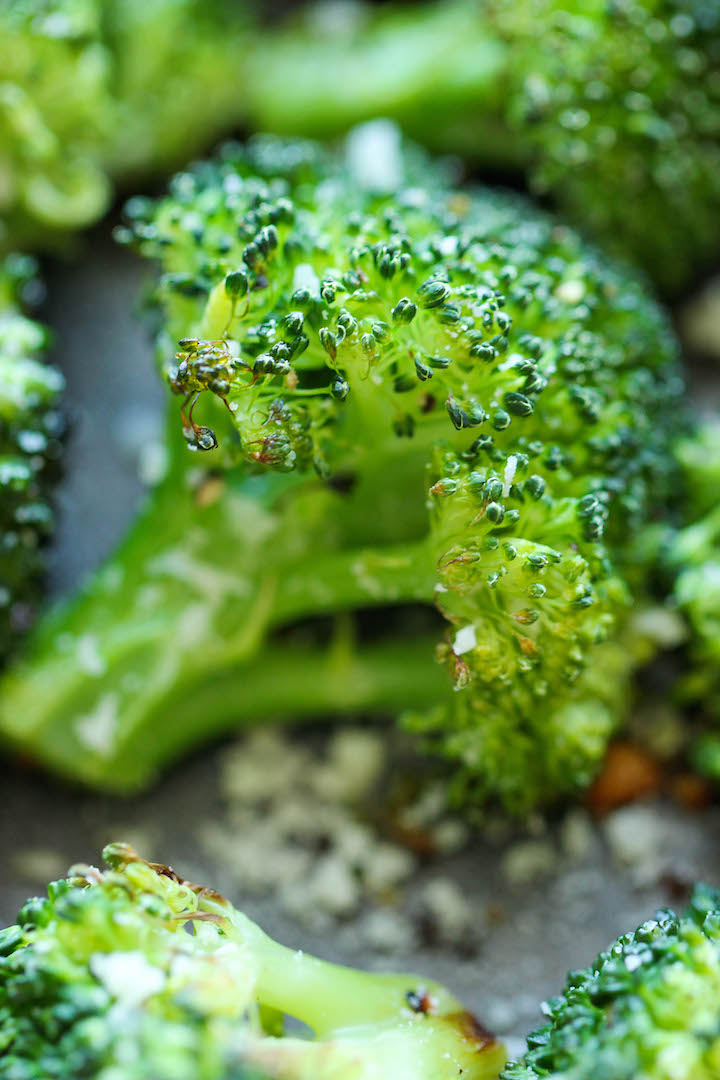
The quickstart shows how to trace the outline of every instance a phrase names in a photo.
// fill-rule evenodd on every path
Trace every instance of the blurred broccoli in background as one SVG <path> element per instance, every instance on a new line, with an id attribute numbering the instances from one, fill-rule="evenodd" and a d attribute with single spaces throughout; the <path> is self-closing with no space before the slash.
<path id="1" fill-rule="evenodd" d="M 412 148 L 403 151 L 394 127 L 372 125 L 352 135 L 344 159 L 309 143 L 260 137 L 176 177 L 165 200 L 133 200 L 122 236 L 163 265 L 155 300 L 165 323 L 158 339 L 159 360 L 179 400 L 170 408 L 167 476 L 117 555 L 82 594 L 49 616 L 33 639 L 29 657 L 1 685 L 0 726 L 5 737 L 62 774 L 125 791 L 147 783 L 164 763 L 212 734 L 261 717 L 338 715 L 349 710 L 415 710 L 409 723 L 455 763 L 464 803 L 498 799 L 515 811 L 549 801 L 588 783 L 626 706 L 631 671 L 648 646 L 629 630 L 630 607 L 642 602 L 657 529 L 675 482 L 669 447 L 681 385 L 670 326 L 643 288 L 556 222 L 509 195 L 453 189 L 445 172 Z M 384 610 L 386 635 L 356 642 L 348 619 L 340 619 L 330 647 L 288 626 L 367 608 Z M 447 622 L 442 642 L 427 621 L 435 608 Z M 397 606 L 421 605 L 428 615 L 396 619 Z"/>
<path id="2" fill-rule="evenodd" d="M 38 598 L 43 561 L 43 546 L 53 525 L 53 513 L 49 503 L 49 489 L 58 472 L 57 461 L 62 422 L 57 399 L 63 385 L 62 375 L 41 359 L 48 338 L 45 329 L 24 315 L 22 301 L 37 291 L 34 260 L 26 256 L 10 255 L 0 262 L 0 662 L 4 658 L 23 630 L 28 628 Z"/>
<path id="3" fill-rule="evenodd" d="M 435 3 L 369 6 L 362 3 L 320 3 L 280 33 L 262 38 L 247 57 L 247 90 L 250 112 L 257 127 L 295 134 L 326 135 L 345 131 L 349 125 L 379 115 L 396 119 L 409 133 L 431 147 L 466 155 L 485 167 L 524 171 L 534 192 L 546 195 L 574 222 L 608 249 L 640 263 L 666 291 L 683 286 L 720 248 L 720 5 L 704 0 L 441 0 Z"/>
<path id="4" fill-rule="evenodd" d="M 110 59 L 100 40 L 100 6 L 93 0 L 65 0 L 61 2 L 10 0 L 0 10 L 0 198 L 0 245 L 8 247 L 37 229 L 74 228 L 98 219 L 109 205 L 110 188 L 96 151 L 111 123 L 111 102 L 108 84 Z"/>
<path id="5" fill-rule="evenodd" d="M 720 892 L 705 886 L 696 886 L 686 913 L 680 917 L 670 910 L 662 910 L 631 933 L 622 935 L 586 969 L 570 972 L 563 993 L 544 1004 L 547 1023 L 527 1036 L 528 1051 L 520 1061 L 510 1063 L 501 1073 L 501 1080 L 536 1080 L 553 1077 L 564 1080 L 669 1080 L 714 1080 L 720 1069 Z"/>
<path id="6" fill-rule="evenodd" d="M 108 870 L 78 865 L 48 887 L 48 898 L 31 898 L 20 911 L 17 924 L 0 932 L 0 1076 L 9 1080 L 76 1077 L 122 1080 L 305 1080 L 309 1077 L 372 1080 L 392 1075 L 400 1080 L 492 1080 L 504 1061 L 503 1050 L 449 992 L 436 983 L 410 975 L 371 974 L 327 963 L 276 943 L 214 890 L 187 882 L 168 867 L 144 862 L 127 844 L 112 844 L 103 851 Z M 283 1032 L 286 1016 L 304 1022 L 315 1038 Z"/>
<path id="7" fill-rule="evenodd" d="M 705 773 L 716 779 L 720 778 L 720 738 L 712 729 L 712 721 L 720 717 L 720 543 L 720 506 L 717 499 L 720 486 L 720 425 L 717 420 L 709 420 L 678 443 L 677 456 L 682 468 L 686 488 L 685 527 L 673 534 L 667 553 L 670 570 L 675 575 L 674 597 L 677 607 L 687 620 L 689 635 L 687 650 L 688 668 L 682 672 L 679 689 L 681 698 L 687 704 L 694 704 L 710 723 L 697 741 L 693 751 L 696 765 Z"/>
<path id="8" fill-rule="evenodd" d="M 205 3 L 201 0 L 7 0 L 0 8 L 0 247 L 48 243 L 54 234 L 86 226 L 98 220 L 109 207 L 113 181 L 163 172 L 205 147 L 242 117 L 242 70 L 248 6 L 243 3 Z"/>
<path id="9" fill-rule="evenodd" d="M 355 122 L 388 115 L 430 147 L 463 154 L 487 167 L 526 173 L 533 191 L 550 197 L 568 217 L 610 249 L 641 264 L 668 291 L 686 284 L 720 245 L 720 8 L 703 0 L 524 0 L 472 0 L 372 7 L 359 2 L 316 4 L 284 28 L 256 25 L 254 4 L 191 0 L 11 0 L 0 9 L 0 214 L 5 232 L 0 245 L 47 242 L 53 231 L 74 229 L 97 220 L 108 206 L 113 182 L 160 173 L 212 144 L 213 139 L 248 119 L 257 128 L 292 134 L 344 134 Z"/>

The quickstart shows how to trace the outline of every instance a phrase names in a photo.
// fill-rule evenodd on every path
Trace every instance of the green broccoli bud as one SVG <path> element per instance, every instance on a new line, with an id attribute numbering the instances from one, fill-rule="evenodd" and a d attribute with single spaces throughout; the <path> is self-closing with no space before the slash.
<path id="1" fill-rule="evenodd" d="M 548 1021 L 527 1037 L 528 1050 L 521 1060 L 508 1064 L 501 1074 L 501 1080 L 535 1080 L 542 1077 L 570 1080 L 626 1080 L 640 1076 L 653 1080 L 671 1076 L 679 1080 L 711 1080 L 717 1075 L 720 1044 L 717 1033 L 720 992 L 720 892 L 705 886 L 696 886 L 686 914 L 679 916 L 669 909 L 661 910 L 631 933 L 622 935 L 587 968 L 570 973 L 563 992 L 543 1005 Z"/>
<path id="2" fill-rule="evenodd" d="M 257 125 L 274 131 L 321 136 L 345 131 L 350 124 L 380 116 L 390 117 L 431 148 L 463 153 L 495 168 L 524 170 L 534 191 L 550 196 L 569 219 L 596 236 L 603 245 L 643 265 L 665 289 L 677 288 L 697 273 L 699 261 L 712 259 L 718 250 L 720 211 L 720 10 L 700 0 L 623 0 L 617 3 L 497 0 L 440 2 L 408 5 L 346 5 L 331 18 L 322 4 L 282 32 L 260 40 L 248 58 L 248 99 Z"/>
<path id="3" fill-rule="evenodd" d="M 328 963 L 276 943 L 216 891 L 184 880 L 169 867 L 145 862 L 126 844 L 111 844 L 102 853 L 109 869 L 75 865 L 65 879 L 49 884 L 47 899 L 32 898 L 20 911 L 17 924 L 0 932 L 0 1074 L 8 1077 L 75 1076 L 130 1080 L 290 1080 L 329 1076 L 359 1080 L 389 1075 L 430 1080 L 463 1076 L 476 1080 L 495 1077 L 504 1059 L 502 1048 L 445 988 L 412 975 L 370 974 Z M 282 1033 L 286 1015 L 304 1023 L 314 1032 L 312 1040 Z"/>
<path id="4" fill-rule="evenodd" d="M 444 616 L 447 632 L 436 653 L 452 677 L 441 686 L 427 640 L 407 631 L 407 659 L 393 681 L 369 673 L 380 649 L 349 646 L 342 655 L 347 679 L 327 680 L 327 659 L 305 652 L 305 689 L 290 702 L 293 714 L 396 706 L 403 679 L 412 723 L 455 763 L 466 797 L 498 798 L 515 811 L 546 802 L 587 783 L 622 712 L 638 646 L 624 635 L 631 601 L 641 601 L 649 569 L 642 542 L 649 519 L 661 516 L 674 480 L 668 445 L 681 386 L 669 324 L 641 287 L 570 232 L 514 197 L 448 187 L 446 171 L 396 143 L 386 160 L 368 152 L 367 131 L 352 135 L 347 160 L 307 143 L 259 137 L 175 178 L 169 196 L 128 224 L 139 248 L 163 264 L 156 297 L 166 323 L 158 342 L 164 373 L 182 403 L 171 411 L 171 473 L 125 547 L 84 596 L 51 618 L 34 638 L 29 660 L 6 679 L 0 709 L 1 731 L 61 771 L 115 788 L 137 787 L 174 754 L 227 724 L 266 715 L 289 698 L 282 658 L 269 688 L 258 695 L 253 673 L 278 654 L 274 635 L 302 619 L 366 608 L 420 603 Z M 210 503 L 196 471 L 207 463 L 225 477 L 212 482 Z M 248 291 L 226 284 L 240 271 Z M 86 665 L 88 640 L 99 662 Z"/>
<path id="5" fill-rule="evenodd" d="M 42 361 L 41 355 L 47 343 L 46 330 L 23 315 L 21 301 L 34 290 L 35 262 L 26 256 L 8 255 L 0 264 L 0 658 L 4 658 L 23 631 L 29 627 L 38 598 L 38 587 L 43 567 L 43 547 L 53 525 L 53 514 L 49 500 L 50 486 L 57 472 L 59 441 L 63 426 L 57 400 L 64 383 L 60 373 Z"/>

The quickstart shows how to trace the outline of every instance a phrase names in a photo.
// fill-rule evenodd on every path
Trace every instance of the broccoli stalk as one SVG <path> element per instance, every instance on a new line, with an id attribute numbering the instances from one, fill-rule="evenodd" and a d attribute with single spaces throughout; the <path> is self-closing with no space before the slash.
<path id="1" fill-rule="evenodd" d="M 720 1044 L 717 1033 L 720 1016 L 720 892 L 705 886 L 696 886 L 686 913 L 680 916 L 664 908 L 633 932 L 623 935 L 598 957 L 593 964 L 582 970 L 570 972 L 563 992 L 543 1005 L 547 1022 L 527 1037 L 528 1051 L 521 1060 L 510 1063 L 501 1073 L 501 1080 L 538 1080 L 542 1077 L 569 1080 L 624 1080 L 641 1077 L 651 1080 L 711 1080 L 719 1074 Z"/>
<path id="2" fill-rule="evenodd" d="M 716 77 L 720 54 L 720 8 L 697 0 L 621 0 L 618 4 L 585 0 L 569 5 L 563 0 L 442 0 L 410 5 L 321 4 L 286 29 L 260 40 L 247 57 L 247 95 L 250 114 L 260 129 L 318 136 L 345 132 L 349 125 L 381 115 L 397 120 L 407 132 L 433 148 L 462 153 L 493 169 L 525 171 L 533 191 L 550 197 L 569 219 L 594 234 L 605 247 L 641 264 L 666 289 L 677 288 L 698 272 L 699 261 L 715 258 L 720 241 L 720 86 Z"/>
<path id="3" fill-rule="evenodd" d="M 357 544 L 336 550 L 323 541 L 323 531 L 337 525 L 345 509 L 342 497 L 313 481 L 292 493 L 284 476 L 239 477 L 232 470 L 205 506 L 203 491 L 190 485 L 184 443 L 176 462 L 118 553 L 77 597 L 45 619 L 32 641 L 28 657 L 8 673 L 3 692 L 3 734 L 60 772 L 92 784 L 123 791 L 145 786 L 157 770 L 189 747 L 229 728 L 270 717 L 331 715 L 341 710 L 398 711 L 443 698 L 446 681 L 442 669 L 432 662 L 432 642 L 426 633 L 360 647 L 341 623 L 329 650 L 314 641 L 309 631 L 292 641 L 265 642 L 273 629 L 309 615 L 333 614 L 385 602 L 390 593 L 399 601 L 418 599 L 432 591 L 432 572 L 419 576 L 410 543 L 374 550 Z M 317 521 L 317 535 L 305 521 Z"/>
<path id="4" fill-rule="evenodd" d="M 174 179 L 169 199 L 131 202 L 130 228 L 120 234 L 164 265 L 156 296 L 165 324 L 157 344 L 171 388 L 178 395 L 169 474 L 126 544 L 85 595 L 48 619 L 36 635 L 26 662 L 8 675 L 0 691 L 0 730 L 19 747 L 67 775 L 119 790 L 140 786 L 167 759 L 220 728 L 292 706 L 291 715 L 406 705 L 410 724 L 456 764 L 459 785 L 468 801 L 496 798 L 518 811 L 587 784 L 625 707 L 631 673 L 643 644 L 628 634 L 630 600 L 641 602 L 650 564 L 647 537 L 674 484 L 668 444 L 679 389 L 674 340 L 665 319 L 641 288 L 566 230 L 512 197 L 448 188 L 445 175 L 410 148 L 403 156 L 394 130 L 374 126 L 352 136 L 346 158 L 329 156 L 312 144 L 260 138 Z M 373 607 L 386 614 L 409 602 L 441 613 L 447 628 L 436 653 L 407 621 L 389 651 L 344 640 L 334 651 L 283 637 L 298 622 Z M 435 659 L 444 663 L 451 680 L 439 682 Z M 272 685 L 263 689 L 255 673 L 270 671 Z M 290 671 L 305 672 L 292 694 Z"/>
<path id="5" fill-rule="evenodd" d="M 57 408 L 57 398 L 63 386 L 62 376 L 40 358 L 48 339 L 45 330 L 23 314 L 21 301 L 31 295 L 36 284 L 34 260 L 15 254 L 0 260 L 0 660 L 4 658 L 22 632 L 28 628 L 38 599 L 38 586 L 43 567 L 43 547 L 54 521 L 48 500 L 49 490 L 55 473 L 62 423 Z"/>
<path id="6" fill-rule="evenodd" d="M 169 867 L 144 862 L 127 844 L 112 844 L 102 852 L 109 870 L 79 865 L 48 888 L 48 899 L 31 899 L 20 911 L 17 925 L 0 932 L 0 1071 L 9 1076 L 121 1076 L 126 1080 L 224 1080 L 252 1076 L 273 1080 L 306 1080 L 310 1077 L 372 1080 L 392 1074 L 408 1080 L 449 1080 L 461 1073 L 473 1080 L 495 1077 L 504 1059 L 502 1048 L 443 986 L 409 975 L 368 974 L 328 963 L 276 943 L 216 891 L 184 881 Z M 312 1028 L 313 1040 L 282 1034 L 284 1014 Z"/>

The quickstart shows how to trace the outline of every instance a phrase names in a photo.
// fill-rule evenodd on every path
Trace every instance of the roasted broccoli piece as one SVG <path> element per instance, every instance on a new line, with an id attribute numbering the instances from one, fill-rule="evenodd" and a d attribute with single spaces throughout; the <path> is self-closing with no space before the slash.
<path id="1" fill-rule="evenodd" d="M 398 120 L 410 134 L 434 148 L 464 153 L 488 168 L 524 171 L 534 192 L 549 196 L 568 218 L 609 248 L 642 264 L 665 289 L 674 289 L 698 272 L 700 262 L 717 256 L 720 238 L 720 5 L 704 0 L 510 0 L 438 0 L 434 3 L 393 5 L 322 4 L 286 30 L 260 41 L 247 57 L 247 97 L 257 127 L 294 134 L 329 135 L 377 115 Z"/>
<path id="2" fill-rule="evenodd" d="M 34 261 L 27 256 L 11 255 L 0 261 L 0 663 L 30 623 L 38 598 L 43 559 L 43 546 L 54 521 L 49 501 L 50 484 L 56 476 L 62 420 L 58 407 L 58 396 L 63 386 L 62 374 L 43 361 L 41 354 L 46 344 L 46 330 L 23 314 L 22 302 L 37 290 Z"/>
<path id="3" fill-rule="evenodd" d="M 681 464 L 685 483 L 685 527 L 674 532 L 667 549 L 669 569 L 674 575 L 674 598 L 677 608 L 686 619 L 688 630 L 687 657 L 689 662 L 678 687 L 680 700 L 698 709 L 705 720 L 704 731 L 693 744 L 692 755 L 700 770 L 716 779 L 720 777 L 720 739 L 710 726 L 720 715 L 720 541 L 720 509 L 718 505 L 718 492 L 720 484 L 720 423 L 709 420 L 695 432 L 680 440 L 677 447 L 677 457 Z"/>
<path id="4" fill-rule="evenodd" d="M 668 1080 L 714 1080 L 720 1069 L 720 891 L 704 886 L 697 886 L 684 916 L 664 908 L 633 932 L 621 936 L 586 969 L 570 972 L 563 993 L 544 1004 L 548 1022 L 528 1036 L 526 1055 L 519 1061 L 510 1063 L 501 1074 L 501 1080 L 538 1080 L 542 1077 L 569 1080 Z"/>
<path id="5" fill-rule="evenodd" d="M 3 72 L 0 96 L 0 249 L 29 238 L 37 228 L 73 228 L 98 219 L 109 204 L 110 186 L 97 157 L 96 147 L 106 136 L 110 122 L 109 58 L 101 42 L 99 4 L 93 0 L 5 0 L 0 9 L 0 68 Z"/>
<path id="6" fill-rule="evenodd" d="M 236 124 L 242 113 L 241 76 L 248 8 L 244 3 L 207 4 L 200 0 L 6 0 L 0 7 L 0 250 L 10 245 L 46 244 L 53 233 L 85 226 L 99 219 L 108 207 L 114 181 L 175 168 L 190 155 L 208 147 L 219 134 Z"/>
<path id="7" fill-rule="evenodd" d="M 143 785 L 169 759 L 212 734 L 266 716 L 336 715 L 349 709 L 414 711 L 408 723 L 457 765 L 458 789 L 466 803 L 496 798 L 519 812 L 587 784 L 626 705 L 630 674 L 645 644 L 630 632 L 630 610 L 643 600 L 652 528 L 674 486 L 669 446 L 681 386 L 670 325 L 642 287 L 559 224 L 509 194 L 454 189 L 443 172 L 412 149 L 403 157 L 394 129 L 372 126 L 352 135 L 345 158 L 330 156 L 313 144 L 260 136 L 174 178 L 169 198 L 132 201 L 121 237 L 163 264 L 156 299 L 165 321 L 157 346 L 171 388 L 169 473 L 121 550 L 83 594 L 47 619 L 34 638 L 29 657 L 0 686 L 0 728 L 5 737 L 64 774 L 118 791 Z M 367 608 L 382 609 L 388 640 L 355 643 L 344 619 L 329 648 L 288 633 L 293 624 Z M 413 618 L 393 619 L 399 604 L 442 613 L 447 631 L 437 650 Z"/>
<path id="8" fill-rule="evenodd" d="M 461 1074 L 471 1080 L 495 1077 L 504 1060 L 503 1049 L 449 992 L 437 984 L 411 975 L 370 974 L 328 963 L 276 943 L 214 890 L 185 881 L 168 867 L 145 862 L 127 844 L 111 844 L 103 853 L 108 870 L 78 865 L 48 887 L 48 898 L 31 898 L 20 911 L 17 924 L 0 932 L 0 1077 L 12 1080 L 82 1077 L 103 1080 L 306 1080 L 310 1077 L 373 1080 L 391 1076 L 406 1080 L 452 1080 Z M 286 1015 L 301 1021 L 313 1031 L 313 1039 L 282 1033 Z"/>

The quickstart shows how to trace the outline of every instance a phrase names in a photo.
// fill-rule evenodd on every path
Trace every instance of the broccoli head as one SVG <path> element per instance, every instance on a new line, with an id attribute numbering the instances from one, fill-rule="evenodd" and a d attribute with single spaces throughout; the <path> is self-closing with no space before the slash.
<path id="1" fill-rule="evenodd" d="M 122 237 L 162 263 L 156 298 L 165 322 L 157 344 L 169 386 L 179 399 L 170 411 L 171 464 L 150 508 L 116 559 L 80 599 L 51 617 L 35 638 L 29 659 L 3 686 L 0 720 L 4 734 L 66 773 L 119 788 L 135 786 L 186 745 L 251 717 L 405 707 L 411 724 L 457 764 L 460 788 L 479 801 L 495 797 L 520 810 L 587 783 L 623 710 L 638 643 L 628 631 L 629 608 L 641 600 L 647 575 L 646 526 L 662 513 L 673 482 L 668 446 L 680 384 L 670 326 L 642 287 L 557 223 L 509 194 L 454 189 L 443 172 L 410 148 L 403 157 L 394 129 L 372 126 L 352 135 L 346 156 L 330 156 L 312 144 L 261 137 L 176 177 L 165 200 L 132 200 Z M 316 616 L 368 609 L 384 609 L 390 641 L 356 645 L 344 629 L 333 647 L 297 650 L 277 632 Z M 446 623 L 439 647 L 392 616 L 399 604 L 435 610 Z"/>
<path id="2" fill-rule="evenodd" d="M 462 152 L 491 168 L 524 170 L 534 191 L 549 196 L 565 215 L 609 248 L 643 265 L 664 288 L 674 289 L 698 271 L 698 260 L 714 258 L 720 242 L 720 8 L 703 0 L 537 0 L 441 0 L 435 3 L 403 5 L 320 5 L 301 23 L 260 42 L 248 58 L 248 98 L 256 124 L 274 131 L 323 135 L 345 131 L 350 124 L 379 115 L 394 118 L 411 134 L 434 148 Z"/>
<path id="3" fill-rule="evenodd" d="M 42 550 L 53 523 L 53 515 L 48 499 L 51 483 L 55 476 L 62 422 L 57 400 L 64 383 L 61 374 L 43 361 L 41 355 L 46 343 L 46 330 L 22 314 L 22 301 L 36 286 L 34 261 L 26 256 L 11 255 L 0 261 L 0 658 L 4 658 L 22 631 L 28 627 L 38 596 L 38 585 L 43 563 Z"/>
<path id="4" fill-rule="evenodd" d="M 126 844 L 112 844 L 102 853 L 109 869 L 79 866 L 49 886 L 47 898 L 31 898 L 20 911 L 17 924 L 0 932 L 0 1075 L 11 1080 L 75 1076 L 105 1080 L 305 1080 L 308 1076 L 374 1080 L 391 1075 L 407 1080 L 449 1080 L 460 1073 L 472 1080 L 495 1077 L 504 1059 L 502 1048 L 446 989 L 412 975 L 368 974 L 322 961 L 276 943 L 214 890 L 182 880 L 171 868 L 145 862 Z M 312 1028 L 313 1040 L 282 1033 L 286 1015 Z"/>
<path id="5" fill-rule="evenodd" d="M 633 932 L 621 936 L 586 969 L 570 972 L 562 994 L 544 1004 L 547 1023 L 528 1035 L 526 1056 L 504 1068 L 500 1080 L 532 1080 L 555 1077 L 565 1080 L 635 1080 L 640 1077 L 650 1080 L 714 1080 L 720 1067 L 720 1040 L 718 1033 L 720 990 L 720 892 L 705 886 L 697 886 L 684 916 L 663 909 Z"/>

